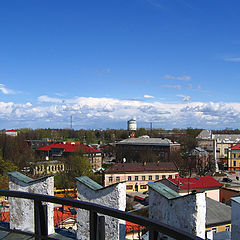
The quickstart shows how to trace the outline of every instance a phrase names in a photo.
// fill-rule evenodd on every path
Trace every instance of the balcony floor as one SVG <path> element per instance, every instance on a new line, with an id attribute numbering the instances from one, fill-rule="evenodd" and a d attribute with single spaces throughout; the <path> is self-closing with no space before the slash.
<path id="1" fill-rule="evenodd" d="M 9 240 L 35 240 L 35 238 L 26 234 L 21 233 L 11 232 L 11 230 L 5 229 L 7 230 L 0 229 L 0 239 Z M 64 235 L 57 233 L 55 233 L 48 236 L 52 239 L 63 240 L 71 240 L 75 238 L 76 237 L 67 237 L 65 233 Z"/>

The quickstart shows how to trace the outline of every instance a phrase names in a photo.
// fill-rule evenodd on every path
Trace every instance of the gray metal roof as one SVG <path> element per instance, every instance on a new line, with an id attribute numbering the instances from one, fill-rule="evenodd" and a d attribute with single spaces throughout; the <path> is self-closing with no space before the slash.
<path id="1" fill-rule="evenodd" d="M 212 137 L 218 141 L 216 142 L 231 143 L 235 143 L 240 141 L 240 134 L 213 134 Z"/>
<path id="2" fill-rule="evenodd" d="M 197 139 L 208 140 L 214 140 L 214 138 L 217 142 L 230 143 L 235 143 L 240 141 L 240 134 L 212 134 L 212 131 L 210 130 L 202 130 L 197 137 Z"/>
<path id="3" fill-rule="evenodd" d="M 28 184 L 31 183 L 35 182 L 40 181 L 49 177 L 54 176 L 52 175 L 48 175 L 37 179 L 33 179 L 27 176 L 22 174 L 22 173 L 16 171 L 14 172 L 8 172 L 8 175 L 13 177 L 19 180 L 20 181 L 21 181 Z"/>
<path id="4" fill-rule="evenodd" d="M 215 225 L 223 223 L 227 223 L 227 222 L 231 223 L 231 207 L 227 205 L 220 202 L 214 200 L 210 198 L 206 197 L 207 214 L 206 215 L 206 226 L 211 225 Z"/>
<path id="5" fill-rule="evenodd" d="M 197 139 L 207 139 L 211 140 L 211 134 L 212 136 L 211 131 L 212 130 L 203 130 L 198 134 Z"/>
<path id="6" fill-rule="evenodd" d="M 124 144 L 139 145 L 162 145 L 166 146 L 173 145 L 179 145 L 179 143 L 173 143 L 170 139 L 164 138 L 165 139 L 161 138 L 130 138 L 123 140 L 115 144 L 120 145 Z"/>
<path id="7" fill-rule="evenodd" d="M 157 192 L 160 193 L 160 194 L 168 199 L 172 199 L 182 196 L 176 192 L 160 182 L 155 182 L 153 183 L 149 183 L 148 186 L 153 189 Z"/>
<path id="8" fill-rule="evenodd" d="M 238 197 L 232 197 L 231 200 L 236 202 L 239 203 L 240 203 L 240 196 L 236 196 Z"/>
<path id="9" fill-rule="evenodd" d="M 76 181 L 77 180 L 93 190 L 99 190 L 103 188 L 104 187 L 94 181 L 88 177 L 87 176 L 83 176 L 81 177 L 76 177 Z"/>

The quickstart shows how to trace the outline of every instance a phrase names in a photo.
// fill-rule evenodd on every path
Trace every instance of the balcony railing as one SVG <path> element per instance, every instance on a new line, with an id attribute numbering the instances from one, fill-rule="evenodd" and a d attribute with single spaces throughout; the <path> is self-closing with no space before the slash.
<path id="1" fill-rule="evenodd" d="M 19 232 L 24 233 L 27 235 L 31 235 L 35 237 L 35 239 L 54 239 L 49 237 L 48 238 L 47 212 L 45 206 L 41 203 L 46 202 L 70 206 L 77 208 L 83 209 L 89 211 L 90 221 L 90 240 L 105 240 L 105 217 L 101 215 L 109 216 L 131 222 L 144 226 L 149 230 L 149 240 L 157 240 L 159 232 L 175 239 L 183 240 L 203 240 L 198 237 L 186 232 L 171 226 L 156 221 L 151 219 L 115 209 L 104 206 L 97 204 L 82 201 L 63 198 L 47 195 L 15 191 L 0 190 L 0 196 L 13 197 L 18 198 L 29 199 L 34 201 L 34 209 L 35 233 L 31 234 L 28 232 L 16 231 Z"/>

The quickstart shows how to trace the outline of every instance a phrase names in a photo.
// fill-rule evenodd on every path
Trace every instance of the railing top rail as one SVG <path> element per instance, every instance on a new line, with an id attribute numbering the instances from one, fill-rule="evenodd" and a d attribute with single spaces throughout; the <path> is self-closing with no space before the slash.
<path id="1" fill-rule="evenodd" d="M 169 225 L 163 223 L 157 222 L 155 220 L 119 210 L 108 207 L 93 203 L 77 200 L 69 199 L 58 197 L 48 195 L 44 195 L 35 193 L 31 193 L 18 191 L 0 190 L 0 196 L 14 197 L 46 202 L 70 206 L 90 211 L 94 211 L 98 213 L 127 221 L 135 223 L 148 228 L 155 231 L 160 232 L 176 239 L 197 240 L 202 240 L 202 239 L 187 232 L 181 230 Z"/>

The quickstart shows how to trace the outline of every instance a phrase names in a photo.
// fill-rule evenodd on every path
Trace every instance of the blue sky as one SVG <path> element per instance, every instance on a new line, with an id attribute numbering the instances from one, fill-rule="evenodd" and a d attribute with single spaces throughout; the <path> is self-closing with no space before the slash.
<path id="1" fill-rule="evenodd" d="M 126 121 L 136 116 L 138 127 L 149 127 L 151 121 L 154 127 L 171 128 L 199 127 L 208 129 L 239 128 L 240 118 L 240 111 L 238 82 L 240 81 L 240 33 L 239 29 L 240 17 L 240 2 L 236 0 L 170 0 L 50 0 L 2 0 L 0 4 L 0 128 L 65 128 L 70 126 L 70 116 L 73 116 L 73 128 L 126 128 Z"/>

